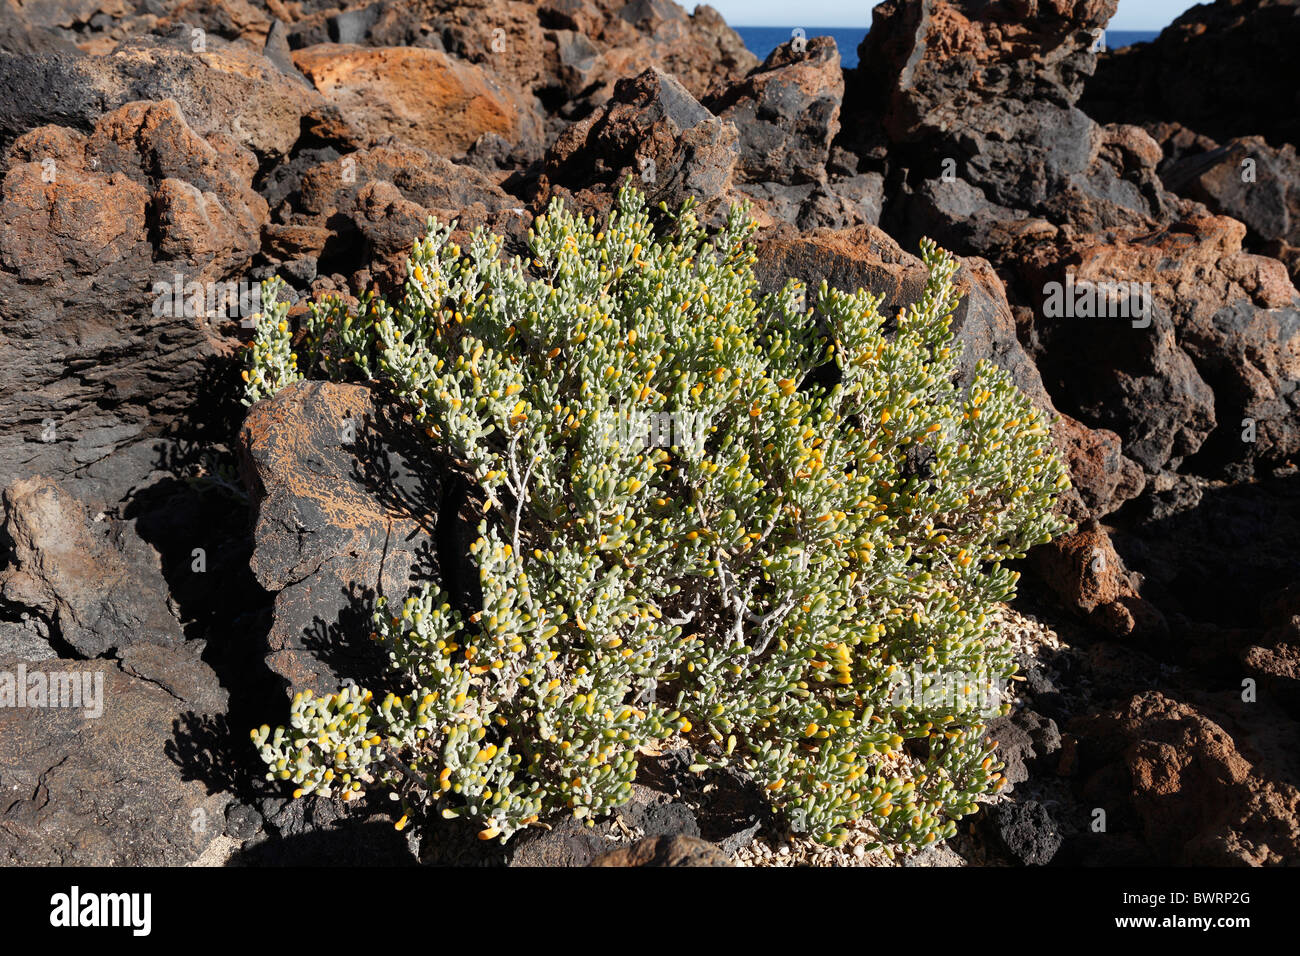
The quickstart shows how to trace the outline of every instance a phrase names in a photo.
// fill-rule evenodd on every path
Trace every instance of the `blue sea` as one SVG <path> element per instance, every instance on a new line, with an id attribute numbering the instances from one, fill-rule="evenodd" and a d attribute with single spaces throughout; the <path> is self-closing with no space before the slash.
<path id="1" fill-rule="evenodd" d="M 768 26 L 735 26 L 735 30 L 740 36 L 748 49 L 762 60 L 774 49 L 791 38 L 793 28 Z M 844 68 L 852 68 L 858 65 L 858 46 L 867 32 L 867 28 L 825 27 L 812 27 L 804 29 L 806 37 L 821 36 L 831 36 L 836 42 Z M 1106 44 L 1109 49 L 1116 49 L 1135 43 L 1153 40 L 1160 31 L 1132 31 L 1110 30 L 1106 32 Z"/>

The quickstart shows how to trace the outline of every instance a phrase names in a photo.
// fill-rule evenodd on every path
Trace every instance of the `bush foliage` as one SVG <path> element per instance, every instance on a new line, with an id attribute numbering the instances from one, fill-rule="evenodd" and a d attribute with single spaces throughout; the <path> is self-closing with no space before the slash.
<path id="1" fill-rule="evenodd" d="M 378 599 L 374 627 L 407 691 L 379 700 L 366 690 L 295 697 L 288 726 L 252 732 L 272 775 L 306 792 L 353 799 L 373 787 L 434 799 L 443 815 L 473 817 L 485 839 L 507 836 L 559 810 L 589 817 L 629 799 L 638 754 L 689 744 L 695 770 L 732 765 L 756 779 L 792 828 L 834 844 L 854 825 L 870 828 L 887 848 L 927 844 L 953 834 L 956 820 L 1002 783 L 983 723 L 1003 706 L 973 694 L 921 693 L 980 681 L 996 693 L 1015 667 L 991 620 L 996 604 L 1012 595 L 1017 575 L 1004 564 L 1063 529 L 1051 506 L 1067 479 L 1050 443 L 1047 421 L 996 366 L 981 363 L 968 390 L 955 385 L 959 347 L 950 330 L 955 260 L 927 242 L 922 251 L 930 276 L 920 301 L 886 321 L 878 297 L 820 287 L 808 312 L 798 282 L 766 297 L 756 293 L 751 221 L 740 208 L 711 236 L 687 205 L 658 232 L 638 193 L 625 186 L 604 226 L 554 203 L 529 231 L 530 259 L 505 256 L 501 238 L 476 231 L 462 250 L 436 221 L 414 246 L 400 298 L 315 303 L 299 346 L 309 375 L 379 380 L 400 397 L 433 444 L 458 460 L 489 502 L 471 556 L 482 591 L 481 607 L 464 620 L 434 588 Z M 272 305 L 255 341 L 247 399 L 257 400 L 301 375 L 283 317 Z"/>

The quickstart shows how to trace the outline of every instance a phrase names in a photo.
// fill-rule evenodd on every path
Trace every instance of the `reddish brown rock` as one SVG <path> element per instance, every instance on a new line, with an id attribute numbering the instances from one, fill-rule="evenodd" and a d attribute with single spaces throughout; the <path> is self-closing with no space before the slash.
<path id="1" fill-rule="evenodd" d="M 1093 34 L 1104 27 L 1116 10 L 1118 0 L 1078 0 L 1074 2 L 1029 2 L 1016 9 L 959 0 L 933 0 L 924 4 L 889 0 L 873 10 L 873 25 L 864 44 L 871 55 L 869 72 L 889 83 L 888 123 L 900 134 L 912 134 L 920 125 L 926 125 L 1030 79 L 1051 87 L 1058 100 L 1073 102 L 1082 91 L 1082 83 L 1093 67 Z M 964 94 L 959 76 L 966 76 Z"/>
<path id="2" fill-rule="evenodd" d="M 157 29 L 164 31 L 179 26 L 197 27 L 227 39 L 242 41 L 254 50 L 262 50 L 271 31 L 275 16 L 285 9 L 278 3 L 258 5 L 246 0 L 178 0 L 167 4 L 165 16 L 159 21 Z"/>
<path id="3" fill-rule="evenodd" d="M 1040 217 L 1056 222 L 1078 222 L 1086 228 L 1149 225 L 1165 207 L 1153 164 L 1142 166 L 1142 147 L 1131 132 L 1103 130 L 1074 105 L 1094 64 L 1093 37 L 1115 12 L 1116 0 L 1069 3 L 1030 3 L 1017 8 L 960 0 L 919 3 L 891 0 L 874 8 L 872 28 L 862 46 L 862 64 L 853 98 L 858 112 L 844 121 L 860 128 L 882 124 L 900 162 L 911 167 L 909 179 L 884 221 L 909 243 L 926 233 L 965 252 L 993 253 L 987 232 L 992 221 Z"/>
<path id="4" fill-rule="evenodd" d="M 1062 414 L 1053 428 L 1053 436 L 1069 468 L 1072 487 L 1067 494 L 1067 514 L 1076 520 L 1103 517 L 1114 512 L 1125 502 L 1139 496 L 1147 483 L 1141 466 L 1122 454 L 1122 444 L 1118 435 L 1106 429 L 1090 429 L 1072 417 Z"/>
<path id="5" fill-rule="evenodd" d="M 373 46 L 439 47 L 457 58 L 482 66 L 514 89 L 546 99 L 570 115 L 582 115 L 607 100 L 616 81 L 654 66 L 675 75 L 694 96 L 701 99 L 710 88 L 740 78 L 758 62 L 714 8 L 699 4 L 690 15 L 672 0 L 544 0 L 540 3 L 511 0 L 389 0 L 381 6 L 374 4 L 341 12 L 331 7 L 299 16 L 291 29 L 295 47 L 326 41 Z"/>
<path id="6" fill-rule="evenodd" d="M 367 183 L 358 194 L 352 219 L 364 237 L 372 257 L 381 260 L 405 259 L 413 241 L 425 232 L 429 212 L 423 207 L 410 201 L 392 184 L 380 181 Z"/>
<path id="7" fill-rule="evenodd" d="M 1060 538 L 1036 551 L 1038 567 L 1052 589 L 1067 604 L 1086 612 L 1091 612 L 1125 597 L 1137 596 L 1122 562 L 1105 531 L 1093 529 L 1080 531 Z"/>
<path id="8" fill-rule="evenodd" d="M 1300 449 L 1300 299 L 1281 262 L 1242 252 L 1243 225 L 1226 217 L 1202 216 L 1151 233 L 1076 241 L 1075 252 L 1056 265 L 1048 280 L 1064 287 L 1072 276 L 1075 283 L 1122 283 L 1140 289 L 1149 283 L 1150 323 L 1119 317 L 1067 317 L 1039 319 L 1036 327 L 1044 349 L 1038 365 L 1060 407 L 1091 425 L 1110 429 L 1122 436 L 1124 452 L 1151 472 L 1175 466 L 1196 453 L 1198 468 L 1247 474 L 1260 462 L 1281 461 Z M 1041 286 L 1045 306 L 1049 281 Z"/>
<path id="9" fill-rule="evenodd" d="M 461 235 L 480 225 L 507 236 L 522 233 L 526 218 L 518 202 L 477 169 L 458 164 L 398 141 L 370 149 L 362 149 L 303 171 L 292 207 L 283 213 L 294 225 L 271 227 L 267 238 L 284 248 L 285 259 L 293 259 L 296 248 L 319 258 L 322 270 L 338 269 L 367 286 L 372 277 L 382 283 L 405 277 L 405 261 L 413 241 L 425 234 L 431 214 L 444 223 L 456 222 Z M 313 244 L 300 247 L 298 237 Z"/>
<path id="10" fill-rule="evenodd" d="M 203 261 L 202 279 L 227 274 L 233 265 L 244 262 L 258 250 L 260 229 L 267 216 L 266 203 L 250 187 L 258 166 L 253 155 L 219 132 L 201 137 L 183 116 L 176 101 L 169 99 L 154 103 L 132 103 L 103 116 L 87 136 L 62 127 L 41 127 L 16 139 L 7 155 L 15 180 L 6 197 L 26 207 L 27 217 L 11 216 L 2 248 L 6 266 L 34 277 L 50 277 L 67 271 L 110 268 L 114 257 L 130 258 L 120 242 L 127 237 L 141 237 L 146 209 L 159 232 L 159 258 Z M 102 198 L 92 185 L 102 182 L 107 192 Z M 141 188 L 133 190 L 121 177 Z"/>
<path id="11" fill-rule="evenodd" d="M 110 54 L 117 45 L 133 36 L 153 32 L 159 34 L 183 33 L 187 43 L 193 42 L 192 30 L 201 29 L 205 40 L 210 37 L 221 42 L 235 40 L 255 51 L 262 50 L 276 20 L 265 5 L 260 7 L 249 0 L 168 0 L 156 3 L 143 3 L 132 0 L 46 0 L 38 3 L 24 3 L 14 9 L 14 17 L 33 30 L 43 30 L 46 36 L 61 39 L 85 53 L 98 56 Z M 282 14 L 286 13 L 281 5 L 272 4 Z"/>
<path id="12" fill-rule="evenodd" d="M 88 128 L 105 112 L 135 101 L 173 99 L 198 135 L 222 132 L 266 162 L 285 157 L 299 138 L 302 117 L 321 104 L 321 98 L 298 77 L 290 76 L 265 57 L 243 45 L 229 42 L 215 35 L 206 36 L 206 50 L 194 51 L 190 34 L 169 37 L 137 36 L 113 47 L 106 55 L 73 57 L 56 54 L 22 57 L 0 52 L 0 90 L 4 91 L 7 109 L 0 116 L 0 137 L 17 135 L 47 123 Z"/>
<path id="13" fill-rule="evenodd" d="M 1277 149 L 1271 148 L 1262 137 L 1255 136 L 1230 140 L 1222 146 L 1209 142 L 1201 142 L 1179 149 L 1178 142 L 1170 143 L 1170 151 L 1178 151 L 1161 169 L 1161 178 L 1170 190 L 1203 203 L 1212 211 L 1241 221 L 1247 228 L 1245 244 L 1250 251 L 1277 258 L 1286 263 L 1294 280 L 1300 279 L 1300 162 L 1294 146 L 1288 143 Z"/>
<path id="14" fill-rule="evenodd" d="M 1283 589 L 1266 601 L 1262 612 L 1263 634 L 1259 643 L 1247 646 L 1240 651 L 1240 659 L 1249 674 L 1257 680 L 1259 694 L 1273 700 L 1294 717 L 1300 717 L 1300 586 L 1294 585 Z"/>
<path id="15" fill-rule="evenodd" d="M 1139 594 L 1138 581 L 1125 567 L 1108 534 L 1103 529 L 1092 527 L 1068 534 L 1036 548 L 1030 554 L 1031 565 L 1045 586 L 1065 606 L 1080 612 L 1108 633 L 1121 637 L 1135 635 L 1158 640 L 1167 633 L 1168 628 L 1162 614 Z"/>
<path id="16" fill-rule="evenodd" d="M 618 0 L 597 0 L 616 14 L 608 19 L 609 43 L 622 46 L 623 23 L 627 23 L 646 39 L 653 62 L 661 63 L 664 70 L 675 75 L 696 98 L 703 97 L 709 89 L 745 73 L 757 64 L 757 60 L 715 9 L 706 4 L 696 5 L 689 15 L 677 4 L 668 0 L 636 0 L 625 4 Z M 642 60 L 635 66 L 642 69 L 646 62 Z M 616 75 L 628 76 L 628 71 Z"/>
<path id="17" fill-rule="evenodd" d="M 1293 715 L 1300 713 L 1300 645 L 1293 643 L 1277 643 L 1267 647 L 1249 646 L 1241 653 L 1241 659 L 1247 670 L 1260 683 L 1259 692 L 1272 696 L 1285 709 Z"/>
<path id="18" fill-rule="evenodd" d="M 44 156 L 37 162 L 23 160 L 5 174 L 4 232 L 0 240 L 0 258 L 7 271 L 38 281 L 111 269 L 118 262 L 141 258 L 147 252 L 146 219 L 149 192 L 124 173 L 87 172 L 70 163 L 65 165 L 61 182 L 57 158 L 49 166 Z"/>
<path id="19" fill-rule="evenodd" d="M 206 263 L 196 279 L 203 281 L 223 277 L 247 261 L 260 249 L 260 231 L 268 216 L 267 204 L 250 186 L 258 170 L 255 157 L 221 132 L 202 137 L 189 125 L 176 102 L 170 99 L 155 103 L 132 103 L 103 117 L 85 142 L 83 168 L 123 171 L 144 186 L 157 183 L 151 202 L 151 217 L 158 236 L 158 259 Z M 10 155 L 39 161 L 38 151 L 23 138 L 16 141 Z"/>
<path id="20" fill-rule="evenodd" d="M 263 241 L 265 250 L 271 255 L 283 261 L 297 258 L 304 255 L 319 256 L 333 236 L 333 232 L 325 226 L 271 223 L 263 229 Z"/>
<path id="21" fill-rule="evenodd" d="M 891 185 L 879 223 L 909 247 L 925 235 L 962 254 L 984 255 L 1009 279 L 1023 271 L 1025 241 L 1064 240 L 1071 236 L 1115 230 L 1149 231 L 1203 209 L 1167 191 L 1156 173 L 1161 151 L 1148 133 L 1133 125 L 1100 126 L 1074 104 L 1095 64 L 1094 40 L 1115 10 L 1115 0 L 1068 3 L 1029 3 L 1013 7 L 965 0 L 937 0 L 925 3 L 891 0 L 873 9 L 873 26 L 861 49 L 861 64 L 847 93 L 842 140 L 868 160 L 889 167 Z M 1026 290 L 1016 288 L 1012 300 L 1024 304 Z"/>
<path id="22" fill-rule="evenodd" d="M 368 48 L 337 44 L 322 44 L 294 51 L 294 62 L 313 84 L 372 144 L 394 134 L 434 154 L 450 156 L 462 154 L 482 135 L 493 132 L 513 144 L 535 149 L 540 146 L 540 124 L 531 104 L 496 81 L 491 73 L 473 64 L 451 58 L 439 50 L 412 48 Z"/>
<path id="23" fill-rule="evenodd" d="M 251 188 L 257 165 L 254 156 L 221 133 L 199 134 L 171 99 L 155 103 L 133 103 L 104 115 L 87 134 L 60 127 L 40 127 L 19 138 L 10 147 L 0 181 L 0 292 L 15 317 L 0 330 L 0 421 L 0 481 L 39 472 L 61 477 L 105 459 L 115 450 L 158 429 L 194 404 L 214 362 L 231 353 L 239 335 L 238 321 L 217 313 L 214 283 L 237 279 L 260 247 L 260 230 L 267 218 L 266 202 Z M 197 304 L 186 290 L 203 292 Z"/>
<path id="24" fill-rule="evenodd" d="M 494 4 L 482 12 L 462 8 L 442 14 L 457 17 L 457 26 L 451 29 L 455 51 L 466 58 L 488 64 L 539 94 L 558 87 L 586 104 L 599 105 L 608 99 L 616 82 L 653 66 L 675 76 L 692 95 L 701 99 L 711 88 L 740 77 L 758 62 L 714 8 L 701 4 L 690 14 L 672 0 L 560 0 L 546 3 L 536 12 L 525 4 Z"/>
<path id="25" fill-rule="evenodd" d="M 1280 754 L 1254 751 L 1250 731 L 1225 729 L 1236 724 L 1210 718 L 1203 710 L 1154 691 L 1134 696 L 1122 708 L 1073 721 L 1069 728 L 1079 736 L 1090 770 L 1083 792 L 1114 817 L 1129 807 L 1156 862 L 1185 865 L 1276 864 L 1293 860 L 1300 851 L 1300 790 L 1278 773 Z"/>
<path id="26" fill-rule="evenodd" d="M 416 0 L 397 4 L 389 15 L 368 29 L 368 40 L 372 43 L 402 43 L 401 30 L 408 36 L 417 17 L 439 34 L 448 53 L 489 70 L 504 82 L 519 90 L 536 93 L 555 83 L 555 42 L 535 4 L 509 0 L 482 4 Z"/>
<path id="27" fill-rule="evenodd" d="M 335 161 L 316 165 L 303 174 L 296 209 L 322 227 L 336 214 L 354 207 L 357 194 L 370 182 L 388 182 L 395 186 L 405 198 L 426 208 L 457 217 L 475 208 L 481 208 L 483 213 L 498 211 L 519 203 L 478 170 L 460 165 L 402 142 L 391 143 L 350 153 Z"/>

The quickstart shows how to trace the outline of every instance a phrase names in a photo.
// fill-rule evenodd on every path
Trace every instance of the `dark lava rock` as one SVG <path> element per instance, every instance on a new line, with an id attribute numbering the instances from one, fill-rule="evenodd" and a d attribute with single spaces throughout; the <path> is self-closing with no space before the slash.
<path id="1" fill-rule="evenodd" d="M 366 387 L 313 381 L 296 383 L 252 407 L 241 434 L 244 475 L 257 507 L 251 568 L 263 587 L 276 594 L 266 662 L 291 688 L 331 693 L 348 678 L 363 683 L 380 678 L 385 668 L 375 647 L 368 640 L 374 598 L 381 594 L 401 602 L 417 577 L 433 576 L 439 567 L 433 537 L 442 499 L 443 483 L 407 426 L 390 419 Z"/>
<path id="2" fill-rule="evenodd" d="M 985 826 L 991 828 L 1001 849 L 1023 865 L 1040 866 L 1050 863 L 1062 845 L 1063 840 L 1058 826 L 1045 806 L 1039 802 L 1030 800 L 1023 802 L 1006 802 L 993 805 L 986 810 Z"/>
<path id="3" fill-rule="evenodd" d="M 72 707 L 0 707 L 0 792 L 7 794 L 0 816 L 0 860 L 7 864 L 101 866 L 180 865 L 194 861 L 225 828 L 225 811 L 232 797 L 182 773 L 162 744 L 173 737 L 178 709 L 177 699 L 162 687 L 127 676 L 111 661 L 46 660 L 32 663 L 28 669 L 50 675 L 88 676 L 101 687 L 103 711 L 98 717 Z M 0 674 L 13 673 L 17 664 L 5 663 Z"/>
<path id="4" fill-rule="evenodd" d="M 1286 142 L 1300 148 L 1300 65 L 1293 52 L 1300 44 L 1300 20 L 1294 0 L 1218 0 L 1199 4 L 1184 12 L 1152 42 L 1133 45 L 1101 56 L 1081 104 L 1089 114 L 1103 120 L 1128 122 L 1175 121 L 1220 141 L 1236 136 L 1261 135 L 1274 147 Z"/>
<path id="5" fill-rule="evenodd" d="M 92 522 L 80 504 L 54 481 L 39 477 L 15 482 L 3 491 L 4 527 L 13 549 L 9 566 L 0 573 L 0 599 L 41 615 L 59 642 L 90 658 L 141 644 L 176 646 L 182 641 L 181 626 L 166 603 L 167 589 L 156 554 L 135 535 L 126 532 L 117 521 Z"/>
<path id="6" fill-rule="evenodd" d="M 777 47 L 763 63 L 742 80 L 705 103 L 714 114 L 735 125 L 740 135 L 737 170 L 740 180 L 792 184 L 823 179 L 831 143 L 839 130 L 839 114 L 844 88 L 843 74 L 834 40 L 829 37 L 813 37 L 799 50 L 790 41 Z"/>
<path id="7" fill-rule="evenodd" d="M 692 195 L 708 209 L 729 192 L 739 152 L 738 133 L 733 125 L 712 115 L 671 75 L 652 69 L 618 83 L 610 101 L 592 116 L 567 128 L 547 154 L 537 201 L 548 199 L 560 187 L 603 209 L 610 204 L 610 191 L 630 175 L 652 204 L 664 201 L 673 208 Z"/>

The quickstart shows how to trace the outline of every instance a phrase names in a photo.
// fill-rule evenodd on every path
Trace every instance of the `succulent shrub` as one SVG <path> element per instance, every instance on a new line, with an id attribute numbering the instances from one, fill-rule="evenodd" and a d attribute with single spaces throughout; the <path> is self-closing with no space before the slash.
<path id="1" fill-rule="evenodd" d="M 244 404 L 249 405 L 262 398 L 271 396 L 288 384 L 302 378 L 297 366 L 297 355 L 292 348 L 292 334 L 288 319 L 289 303 L 280 299 L 284 284 L 276 278 L 262 283 L 261 294 L 264 311 L 255 316 L 257 321 L 253 341 L 248 345 L 249 366 L 240 374 L 245 384 Z"/>
<path id="2" fill-rule="evenodd" d="M 968 389 L 955 385 L 959 345 L 950 331 L 955 261 L 928 241 L 922 247 L 929 280 L 919 301 L 886 321 L 876 295 L 820 287 L 808 312 L 797 281 L 771 296 L 756 293 L 752 222 L 740 207 L 711 235 L 688 205 L 656 227 L 635 190 L 625 186 L 604 225 L 555 203 L 532 226 L 527 260 L 505 255 L 501 238 L 477 230 L 462 249 L 436 221 L 414 246 L 400 298 L 315 303 L 301 345 L 309 373 L 376 379 L 395 392 L 430 439 L 475 479 L 488 505 L 471 553 L 483 599 L 465 619 L 435 587 L 377 599 L 373 636 L 384 644 L 406 692 L 378 698 L 365 689 L 295 697 L 288 726 L 252 732 L 273 778 L 294 782 L 296 791 L 353 798 L 374 787 L 436 803 L 444 816 L 476 819 L 483 838 L 505 837 L 559 810 L 589 817 L 629 799 L 638 753 L 689 744 L 695 771 L 733 765 L 757 781 L 792 828 L 834 844 L 854 825 L 869 828 L 888 849 L 949 837 L 957 820 L 1003 782 L 983 723 L 1005 706 L 972 696 L 917 692 L 980 675 L 996 692 L 1015 669 L 991 619 L 996 605 L 1013 594 L 1017 575 L 1005 564 L 1063 529 L 1051 506 L 1068 479 L 1051 446 L 1046 419 L 993 364 L 980 364 Z M 299 374 L 278 364 L 290 347 L 277 339 L 253 352 L 249 400 Z M 901 675 L 923 675 L 899 695 Z"/>

